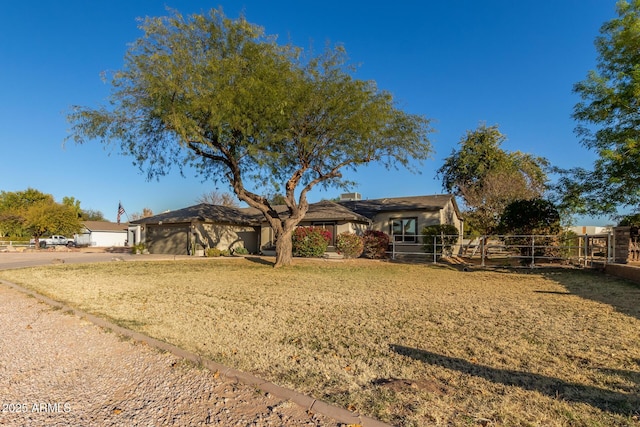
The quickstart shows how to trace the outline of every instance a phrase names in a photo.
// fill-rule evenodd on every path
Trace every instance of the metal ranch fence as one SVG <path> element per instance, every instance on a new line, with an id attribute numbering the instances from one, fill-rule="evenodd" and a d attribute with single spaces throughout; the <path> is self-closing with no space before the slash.
<path id="1" fill-rule="evenodd" d="M 527 266 L 532 267 L 544 264 L 566 264 L 586 266 L 595 263 L 612 263 L 614 258 L 614 243 L 612 234 L 586 235 L 565 234 L 561 235 L 490 235 L 461 239 L 457 236 L 423 236 L 417 236 L 414 242 L 401 241 L 392 241 L 390 245 L 389 258 L 396 260 L 410 260 L 437 263 L 444 257 L 454 257 L 479 265 Z"/>

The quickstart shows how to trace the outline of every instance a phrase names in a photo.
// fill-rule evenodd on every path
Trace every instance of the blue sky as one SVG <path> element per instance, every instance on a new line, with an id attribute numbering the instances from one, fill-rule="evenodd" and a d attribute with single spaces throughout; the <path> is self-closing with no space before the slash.
<path id="1" fill-rule="evenodd" d="M 72 105 L 97 106 L 104 103 L 111 87 L 101 81 L 100 72 L 120 69 L 128 44 L 140 36 L 137 17 L 167 15 L 166 6 L 185 14 L 198 13 L 220 6 L 233 19 L 243 12 L 248 21 L 263 26 L 266 32 L 305 48 L 321 49 L 327 42 L 344 44 L 352 63 L 360 65 L 354 77 L 376 81 L 379 87 L 392 93 L 402 110 L 434 119 L 433 157 L 422 165 L 420 175 L 370 165 L 349 176 L 360 183 L 353 189 L 367 198 L 437 194 L 443 191 L 435 173 L 466 132 L 481 124 L 497 125 L 508 139 L 503 148 L 510 151 L 518 150 L 546 157 L 556 167 L 590 166 L 596 156 L 582 147 L 573 132 L 572 108 L 578 99 L 571 87 L 596 66 L 596 53 L 593 43 L 601 25 L 615 16 L 615 0 L 549 0 L 527 1 L 501 0 L 414 0 L 391 2 L 361 1 L 168 0 L 162 1 L 111 0 L 106 2 L 81 0 L 5 2 L 0 10 L 0 152 L 0 191 L 17 191 L 31 187 L 52 195 L 60 202 L 65 195 L 80 199 L 82 208 L 101 210 L 107 219 L 115 220 L 119 200 L 129 214 L 147 207 L 158 213 L 195 204 L 198 197 L 217 187 L 194 177 L 181 177 L 177 170 L 158 181 L 150 181 L 132 164 L 132 160 L 96 143 L 83 145 L 63 144 L 69 128 L 65 118 Z M 311 202 L 336 196 L 341 192 L 316 190 L 310 194 Z M 608 219 L 587 219 L 592 226 L 605 223 Z M 219 183 L 217 191 L 229 191 Z"/>

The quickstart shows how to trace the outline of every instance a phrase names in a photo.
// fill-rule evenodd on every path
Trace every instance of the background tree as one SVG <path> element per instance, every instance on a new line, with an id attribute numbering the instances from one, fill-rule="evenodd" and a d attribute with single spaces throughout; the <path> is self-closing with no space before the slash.
<path id="1" fill-rule="evenodd" d="M 271 206 L 282 205 L 286 205 L 286 198 L 283 194 L 273 192 L 266 195 L 265 196 L 266 200 L 267 199 Z"/>
<path id="2" fill-rule="evenodd" d="M 510 235 L 505 237 L 505 244 L 518 247 L 523 265 L 527 264 L 533 255 L 538 257 L 545 256 L 557 256 L 557 235 L 561 232 L 560 214 L 553 202 L 538 198 L 529 200 L 517 200 L 509 204 L 505 209 L 500 220 L 499 233 Z"/>
<path id="3" fill-rule="evenodd" d="M 201 203 L 231 207 L 240 207 L 234 195 L 224 192 L 218 192 L 217 190 L 213 190 L 209 192 L 202 194 L 196 201 L 197 203 Z"/>
<path id="4" fill-rule="evenodd" d="M 24 215 L 24 227 L 35 240 L 35 246 L 39 248 L 39 240 L 42 236 L 56 234 L 68 236 L 79 232 L 81 228 L 81 224 L 76 210 L 71 206 L 57 203 L 52 199 L 37 202 L 30 206 L 26 211 Z"/>
<path id="5" fill-rule="evenodd" d="M 29 231 L 25 226 L 25 217 L 28 209 L 39 202 L 54 203 L 53 195 L 43 193 L 33 188 L 29 188 L 23 191 L 9 192 L 4 191 L 0 192 L 0 228 L 3 234 L 15 237 L 19 237 L 26 238 L 30 237 Z"/>
<path id="6" fill-rule="evenodd" d="M 262 213 L 274 231 L 276 250 L 276 268 L 292 262 L 292 233 L 308 209 L 307 193 L 317 186 L 345 187 L 350 183 L 343 179 L 342 170 L 371 162 L 416 170 L 413 161 L 425 160 L 431 152 L 429 121 L 423 117 L 406 113 L 396 108 L 392 95 L 378 89 L 374 82 L 352 79 L 343 47 L 328 48 L 318 56 L 313 56 L 294 46 L 277 44 L 275 37 L 266 36 L 261 28 L 247 22 L 243 17 L 233 20 L 225 17 L 221 10 L 213 10 L 206 14 L 184 17 L 175 11 L 171 16 L 145 19 L 141 27 L 145 35 L 137 40 L 126 54 L 124 68 L 113 75 L 109 107 L 94 108 L 76 107 L 68 117 L 72 125 L 71 138 L 80 143 L 95 139 L 104 143 L 117 142 L 124 153 L 132 155 L 139 166 L 145 166 L 148 177 L 161 177 L 173 165 L 183 168 L 191 167 L 206 178 L 226 180 L 238 198 Z M 281 217 L 255 187 L 279 190 L 277 184 L 283 188 L 288 212 Z"/>
<path id="7" fill-rule="evenodd" d="M 483 234 L 490 234 L 495 231 L 505 207 L 513 201 L 531 199 L 542 196 L 546 188 L 548 160 L 519 152 L 506 152 L 500 146 L 507 139 L 495 125 L 488 127 L 483 124 L 473 131 L 467 131 L 466 135 L 459 141 L 460 148 L 447 157 L 442 167 L 437 172 L 442 179 L 443 189 L 461 198 L 465 209 L 464 215 L 469 228 Z"/>
<path id="8" fill-rule="evenodd" d="M 89 209 L 82 209 L 80 213 L 80 219 L 83 221 L 106 221 L 104 215 L 101 211 L 97 210 Z"/>
<path id="9" fill-rule="evenodd" d="M 77 216 L 80 217 L 82 216 L 82 210 L 80 206 L 81 202 L 80 201 L 75 199 L 75 197 L 71 197 L 65 196 L 62 200 L 62 204 L 69 207 L 71 209 L 75 211 Z"/>
<path id="10" fill-rule="evenodd" d="M 599 156 L 591 171 L 583 168 L 576 168 L 565 172 L 559 183 L 562 194 L 562 204 L 580 213 L 593 214 L 614 214 L 619 206 L 637 206 L 640 202 L 640 108 L 640 0 L 618 2 L 617 7 L 618 16 L 602 26 L 594 44 L 598 53 L 597 69 L 589 72 L 586 79 L 576 84 L 574 90 L 582 99 L 574 107 L 573 118 L 578 122 L 576 133 L 585 147 L 596 152 Z"/>
<path id="11" fill-rule="evenodd" d="M 129 220 L 132 221 L 144 218 L 150 217 L 154 215 L 153 211 L 150 208 L 144 207 L 142 213 L 138 212 L 133 213 L 129 216 Z"/>

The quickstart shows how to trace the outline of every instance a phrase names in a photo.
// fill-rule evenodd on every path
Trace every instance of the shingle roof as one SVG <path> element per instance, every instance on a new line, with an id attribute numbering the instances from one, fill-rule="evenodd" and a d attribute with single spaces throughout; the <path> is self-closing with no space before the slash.
<path id="1" fill-rule="evenodd" d="M 377 199 L 367 200 L 345 201 L 337 202 L 341 205 L 367 218 L 372 219 L 378 212 L 421 210 L 437 211 L 445 207 L 451 200 L 459 216 L 460 215 L 454 196 L 446 193 L 440 195 L 416 196 Z"/>
<path id="2" fill-rule="evenodd" d="M 177 210 L 167 212 L 133 221 L 130 222 L 133 224 L 174 223 L 189 223 L 193 221 L 225 223 L 240 225 L 260 225 L 260 220 L 253 214 L 247 211 L 247 209 L 207 204 L 204 203 Z"/>
<path id="3" fill-rule="evenodd" d="M 311 204 L 304 218 L 305 221 L 349 221 L 367 223 L 379 212 L 388 211 L 431 210 L 435 211 L 443 209 L 451 199 L 457 212 L 459 210 L 452 195 L 432 195 L 430 196 L 420 196 L 337 202 L 329 201 L 323 201 Z M 189 223 L 193 221 L 223 223 L 241 225 L 257 226 L 265 222 L 265 219 L 260 211 L 254 208 L 238 208 L 207 204 L 203 203 L 185 208 L 131 221 L 132 224 L 179 223 Z M 286 205 L 278 205 L 273 207 L 282 217 L 286 217 L 288 209 Z"/>
<path id="4" fill-rule="evenodd" d="M 126 231 L 129 225 L 125 223 L 116 223 L 105 221 L 83 221 L 82 223 L 87 230 L 92 231 L 102 231 L 119 232 Z"/>
<path id="5" fill-rule="evenodd" d="M 333 201 L 321 201 L 319 202 L 310 204 L 307 212 L 304 217 L 304 221 L 349 221 L 365 223 L 369 223 L 369 219 Z M 273 207 L 282 218 L 287 217 L 288 213 L 288 209 L 286 205 L 277 205 Z M 262 215 L 257 209 L 247 208 L 247 210 L 253 213 L 262 222 L 266 221 Z"/>

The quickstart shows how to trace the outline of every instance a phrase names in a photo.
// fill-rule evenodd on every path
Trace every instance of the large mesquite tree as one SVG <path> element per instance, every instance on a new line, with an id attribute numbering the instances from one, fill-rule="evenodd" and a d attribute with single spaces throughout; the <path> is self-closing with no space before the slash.
<path id="1" fill-rule="evenodd" d="M 597 153 L 598 157 L 591 170 L 580 168 L 570 169 L 559 181 L 559 187 L 563 194 L 562 206 L 586 214 L 614 214 L 619 206 L 629 206 L 637 208 L 640 204 L 640 110 L 640 0 L 617 2 L 618 17 L 606 22 L 601 28 L 595 43 L 598 54 L 597 69 L 589 72 L 586 79 L 574 85 L 574 92 L 582 98 L 574 107 L 573 117 L 577 122 L 576 133 L 584 146 Z"/>
<path id="2" fill-rule="evenodd" d="M 353 79 L 342 47 L 328 48 L 319 56 L 308 56 L 301 48 L 280 44 L 243 18 L 229 19 L 218 9 L 205 14 L 185 17 L 174 11 L 169 17 L 146 18 L 141 26 L 144 36 L 137 40 L 126 54 L 124 67 L 113 75 L 110 105 L 99 108 L 75 107 L 69 117 L 72 127 L 70 138 L 80 143 L 95 139 L 105 143 L 115 143 L 152 177 L 162 176 L 173 166 L 194 168 L 205 178 L 226 181 L 238 198 L 261 212 L 273 229 L 276 239 L 276 266 L 291 264 L 291 234 L 308 209 L 307 194 L 316 185 L 342 187 L 350 184 L 343 179 L 342 170 L 371 162 L 411 168 L 412 160 L 425 160 L 432 150 L 427 136 L 431 130 L 427 118 L 398 110 L 390 93 L 377 89 L 375 82 Z M 288 212 L 281 217 L 256 187 L 266 185 L 275 193 L 283 190 Z"/>
<path id="3" fill-rule="evenodd" d="M 453 150 L 450 156 L 446 158 L 442 167 L 437 170 L 442 180 L 444 189 L 461 197 L 467 210 L 465 216 L 471 228 L 483 234 L 490 234 L 496 231 L 502 213 L 507 205 L 516 200 L 525 200 L 540 197 L 546 189 L 548 160 L 521 152 L 507 152 L 500 147 L 507 137 L 499 131 L 497 126 L 487 126 L 483 124 L 473 131 L 468 131 L 460 141 L 458 150 Z"/>

